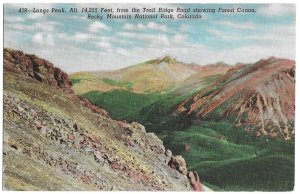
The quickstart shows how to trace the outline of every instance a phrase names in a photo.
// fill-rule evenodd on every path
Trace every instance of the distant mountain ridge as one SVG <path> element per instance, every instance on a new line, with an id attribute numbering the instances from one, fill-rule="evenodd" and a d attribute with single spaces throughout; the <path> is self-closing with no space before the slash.
<path id="1" fill-rule="evenodd" d="M 147 61 L 144 63 L 152 64 L 156 64 L 165 63 L 169 64 L 182 63 L 180 62 L 179 62 L 176 60 L 177 59 L 170 56 L 167 55 L 167 56 L 159 58 L 152 60 Z"/>
<path id="2" fill-rule="evenodd" d="M 266 135 L 274 137 L 279 136 L 289 139 L 293 138 L 295 133 L 294 129 L 295 101 L 295 61 L 273 57 L 261 60 L 251 65 L 242 66 L 231 69 L 212 84 L 197 94 L 192 97 L 187 99 L 179 105 L 177 111 L 190 115 L 197 120 L 215 113 L 217 117 L 224 118 L 231 116 L 235 116 L 236 124 L 244 126 L 249 131 L 254 131 L 257 136 Z"/>
<path id="3" fill-rule="evenodd" d="M 92 90 L 105 92 L 118 89 L 131 91 L 132 92 L 141 93 L 162 92 L 174 90 L 178 87 L 187 79 L 196 74 L 199 76 L 194 76 L 194 82 L 199 82 L 206 77 L 218 74 L 223 74 L 232 67 L 222 62 L 205 66 L 193 64 L 185 64 L 169 56 L 165 56 L 131 66 L 118 70 L 106 72 L 78 72 L 71 75 L 70 76 L 76 83 L 73 88 L 77 94 L 82 94 Z M 89 88 L 83 88 L 83 85 L 89 85 Z M 182 87 L 188 87 L 186 84 Z"/>

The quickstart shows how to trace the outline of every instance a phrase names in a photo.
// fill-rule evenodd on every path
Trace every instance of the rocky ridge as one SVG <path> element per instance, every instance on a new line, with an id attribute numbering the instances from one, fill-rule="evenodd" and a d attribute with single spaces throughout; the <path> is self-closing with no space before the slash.
<path id="1" fill-rule="evenodd" d="M 88 99 L 84 98 L 79 98 L 74 95 L 74 91 L 72 89 L 72 83 L 69 78 L 67 74 L 46 60 L 39 58 L 36 56 L 31 54 L 27 54 L 21 51 L 9 49 L 4 49 L 4 68 L 6 72 L 10 72 L 19 74 L 26 77 L 30 80 L 36 80 L 42 82 L 51 86 L 57 87 L 63 89 L 63 90 L 79 100 L 81 104 L 87 107 L 92 111 L 96 113 L 102 114 L 104 116 L 109 114 L 105 110 L 93 105 Z"/>
<path id="2" fill-rule="evenodd" d="M 230 116 L 234 116 L 237 126 L 243 126 L 245 130 L 253 132 L 258 136 L 282 137 L 287 140 L 293 138 L 295 134 L 294 124 L 295 106 L 295 61 L 270 57 L 272 58 L 260 60 L 256 63 L 248 65 L 237 66 L 231 69 L 224 75 L 200 92 L 192 97 L 187 99 L 177 107 L 177 111 L 189 115 L 195 119 L 201 119 L 217 112 L 219 118 L 225 118 Z"/>
<path id="3" fill-rule="evenodd" d="M 34 55 L 26 54 L 21 51 L 14 50 L 10 49 L 4 49 L 4 68 L 6 71 L 10 71 L 21 74 L 25 76 L 45 83 L 52 86 L 56 86 L 60 88 L 63 88 L 66 92 L 73 93 L 71 88 L 72 84 L 68 77 L 68 75 L 62 71 L 58 68 L 57 68 L 51 63 Z"/>

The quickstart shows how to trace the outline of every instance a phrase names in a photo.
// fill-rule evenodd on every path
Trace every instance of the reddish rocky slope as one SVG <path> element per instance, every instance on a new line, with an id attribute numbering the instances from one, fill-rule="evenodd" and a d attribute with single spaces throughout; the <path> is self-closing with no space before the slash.
<path id="1" fill-rule="evenodd" d="M 212 84 L 194 96 L 186 100 L 178 106 L 178 111 L 188 115 L 195 119 L 201 119 L 213 114 L 220 118 L 226 118 L 232 115 L 235 119 L 236 125 L 240 125 L 244 126 L 246 130 L 255 132 L 257 136 L 265 135 L 273 137 L 278 136 L 290 139 L 294 137 L 295 93 L 295 61 L 272 57 L 268 59 L 261 60 L 254 64 L 239 66 L 234 67 Z"/>

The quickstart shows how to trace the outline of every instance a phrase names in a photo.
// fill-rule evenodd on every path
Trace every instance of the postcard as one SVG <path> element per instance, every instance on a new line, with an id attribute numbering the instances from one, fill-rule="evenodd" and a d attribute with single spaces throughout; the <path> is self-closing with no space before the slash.
<path id="1" fill-rule="evenodd" d="M 24 191 L 293 191 L 295 172 L 295 107 L 296 5 L 275 3 L 262 4 L 212 3 L 130 3 L 24 3 L 5 3 L 3 9 L 4 42 L 3 57 L 3 191 Z"/>

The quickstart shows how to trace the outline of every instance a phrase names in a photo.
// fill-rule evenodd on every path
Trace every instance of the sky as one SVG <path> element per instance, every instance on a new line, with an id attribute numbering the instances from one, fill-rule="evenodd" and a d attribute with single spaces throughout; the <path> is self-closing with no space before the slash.
<path id="1" fill-rule="evenodd" d="M 21 50 L 27 53 L 34 54 L 49 61 L 69 73 L 80 71 L 92 71 L 115 70 L 149 60 L 169 55 L 185 63 L 195 63 L 203 65 L 222 61 L 229 64 L 244 63 L 253 63 L 263 58 L 267 58 L 271 56 L 286 58 L 295 60 L 295 25 L 296 9 L 295 4 L 171 4 L 4 4 L 4 47 Z M 71 7 L 78 8 L 79 12 L 83 7 L 112 8 L 129 8 L 136 7 L 141 9 L 145 7 L 150 8 L 181 8 L 208 8 L 215 9 L 216 13 L 201 13 L 202 19 L 176 19 L 177 13 L 172 13 L 176 18 L 172 20 L 162 19 L 101 20 L 91 19 L 86 19 L 87 13 L 59 13 L 55 14 L 31 13 L 18 13 L 20 7 L 34 8 L 39 9 L 64 8 L 68 11 Z M 217 12 L 219 8 L 240 8 L 238 7 L 255 9 L 256 13 L 221 13 Z"/>

